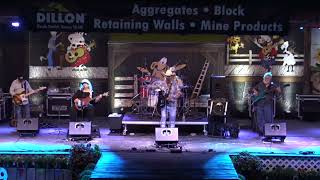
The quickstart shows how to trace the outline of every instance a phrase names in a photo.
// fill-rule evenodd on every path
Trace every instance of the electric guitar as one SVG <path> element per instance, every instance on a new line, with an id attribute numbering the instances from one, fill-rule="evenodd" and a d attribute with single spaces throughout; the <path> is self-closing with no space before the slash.
<path id="1" fill-rule="evenodd" d="M 96 101 L 94 100 L 100 96 L 104 96 L 103 97 L 109 96 L 109 92 L 105 92 L 105 93 L 99 95 L 93 98 L 89 97 L 87 97 L 79 99 L 79 101 L 75 102 L 75 106 L 74 106 L 77 110 L 81 110 L 85 108 L 89 105 L 91 101 Z"/>
<path id="2" fill-rule="evenodd" d="M 46 89 L 46 87 L 41 87 L 37 89 L 32 92 L 27 93 L 27 94 L 24 92 L 16 94 L 12 97 L 12 100 L 15 105 L 25 105 L 29 103 L 28 96 L 33 95 L 31 94 L 37 93 L 42 90 Z"/>
<path id="3" fill-rule="evenodd" d="M 268 45 L 262 48 L 261 51 L 263 55 L 263 56 L 267 56 L 271 53 L 273 48 L 275 48 L 281 44 L 285 43 L 284 42 L 284 40 L 280 39 L 282 40 L 280 40 L 277 42 L 271 45 L 271 44 Z"/>
<path id="4" fill-rule="evenodd" d="M 65 55 L 65 58 L 68 63 L 72 63 L 76 62 L 78 58 L 80 58 L 85 55 L 85 54 L 89 52 L 88 51 L 87 49 L 95 47 L 96 45 L 95 41 L 91 42 L 86 48 L 86 46 L 82 46 L 75 48 L 77 49 L 72 49 L 68 51 Z"/>

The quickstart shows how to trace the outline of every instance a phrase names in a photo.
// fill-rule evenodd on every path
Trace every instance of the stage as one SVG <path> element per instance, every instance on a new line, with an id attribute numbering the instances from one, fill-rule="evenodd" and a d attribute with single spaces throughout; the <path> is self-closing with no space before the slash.
<path id="1" fill-rule="evenodd" d="M 276 153 L 280 152 L 295 153 L 299 153 L 299 151 L 304 151 L 309 150 L 318 152 L 316 147 L 320 146 L 320 121 L 305 121 L 292 119 L 288 120 L 284 120 L 287 124 L 287 136 L 284 143 L 276 143 L 262 142 L 257 133 L 253 132 L 247 127 L 250 121 L 246 119 L 238 119 L 241 127 L 238 139 L 204 136 L 202 133 L 202 128 L 194 128 L 194 132 L 188 128 L 188 132 L 184 131 L 185 126 L 179 126 L 179 143 L 185 152 L 204 152 L 210 149 L 216 152 L 239 152 L 243 151 L 267 153 Z M 28 136 L 19 137 L 15 127 L 9 127 L 9 121 L 4 121 L 0 122 L 0 151 L 33 151 L 33 147 L 41 146 L 52 149 L 68 149 L 70 146 L 80 142 L 74 141 L 70 141 L 67 137 L 69 119 L 46 119 L 42 121 L 48 127 L 48 123 L 51 128 L 41 128 L 38 135 L 34 137 Z M 112 151 L 129 151 L 133 148 L 140 150 L 147 150 L 151 148 L 155 148 L 154 143 L 154 132 L 153 128 L 159 126 L 140 126 L 134 127 L 129 131 L 127 136 L 123 136 L 121 132 L 117 133 L 111 133 L 109 127 L 107 118 L 101 118 L 93 121 L 93 128 L 99 128 L 100 134 L 100 138 L 94 138 L 89 142 L 92 144 L 98 144 L 103 150 Z M 21 146 L 21 144 L 30 144 L 30 146 Z"/>
<path id="2" fill-rule="evenodd" d="M 156 114 L 157 115 L 151 114 L 142 114 L 129 113 L 125 114 L 122 120 L 122 124 L 124 125 L 123 134 L 124 135 L 126 135 L 128 130 L 128 126 L 131 125 L 143 125 L 160 126 L 160 116 Z M 203 128 L 203 134 L 207 136 L 207 129 L 208 121 L 206 116 L 205 113 L 196 113 L 198 114 L 189 115 L 185 117 L 178 117 L 175 123 L 177 127 L 182 126 L 202 126 Z M 166 124 L 169 124 L 168 120 Z"/>
<path id="3" fill-rule="evenodd" d="M 19 136 L 14 127 L 10 127 L 8 121 L 0 123 L 0 154 L 35 154 L 40 153 L 49 154 L 62 153 L 67 152 L 72 145 L 80 143 L 89 143 L 92 145 L 96 144 L 100 146 L 103 152 L 102 157 L 98 162 L 91 178 L 96 179 L 125 178 L 132 177 L 137 179 L 152 178 L 164 178 L 168 173 L 167 177 L 176 178 L 180 174 L 186 173 L 182 177 L 196 177 L 210 179 L 236 179 L 237 174 L 229 157 L 230 154 L 236 154 L 240 152 L 246 151 L 260 155 L 301 156 L 301 152 L 313 152 L 314 156 L 320 156 L 320 122 L 316 121 L 311 122 L 291 119 L 287 121 L 287 136 L 284 143 L 263 142 L 257 134 L 246 128 L 250 121 L 247 119 L 239 119 L 241 127 L 239 138 L 235 139 L 214 137 L 203 135 L 202 128 L 195 128 L 194 132 L 185 132 L 183 128 L 187 126 L 178 126 L 180 134 L 178 144 L 182 149 L 182 153 L 171 153 L 170 149 L 163 147 L 159 148 L 155 145 L 153 127 L 149 125 L 145 126 L 140 126 L 130 129 L 128 135 L 123 136 L 121 132 L 117 133 L 111 133 L 109 127 L 107 118 L 99 118 L 93 122 L 93 128 L 98 128 L 100 132 L 100 137 L 95 137 L 90 142 L 82 141 L 70 141 L 67 137 L 68 125 L 69 119 L 45 119 L 41 121 L 42 127 L 37 136 Z M 144 128 L 147 132 L 140 132 Z M 172 169 L 176 169 L 174 173 Z"/>

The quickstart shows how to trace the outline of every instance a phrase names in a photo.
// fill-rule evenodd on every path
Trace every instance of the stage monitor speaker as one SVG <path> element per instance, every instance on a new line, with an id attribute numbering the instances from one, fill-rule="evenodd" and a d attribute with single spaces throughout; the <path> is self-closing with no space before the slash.
<path id="1" fill-rule="evenodd" d="M 108 119 L 109 127 L 111 131 L 121 130 L 122 128 L 122 123 L 123 115 L 121 114 L 113 114 L 115 113 L 108 115 Z"/>
<path id="2" fill-rule="evenodd" d="M 91 127 L 91 122 L 88 122 L 82 121 L 80 122 L 69 122 L 69 136 L 87 136 L 85 137 L 91 136 L 91 131 L 92 125 Z"/>
<path id="3" fill-rule="evenodd" d="M 281 138 L 281 140 L 284 140 L 287 134 L 286 127 L 286 123 L 267 123 L 264 125 L 265 137 L 277 138 Z"/>
<path id="4" fill-rule="evenodd" d="M 155 128 L 155 138 L 157 143 L 174 143 L 178 142 L 178 128 Z"/>
<path id="5" fill-rule="evenodd" d="M 227 98 L 227 83 L 226 78 L 225 76 L 221 76 L 211 75 L 210 80 L 210 97 L 211 99 L 218 98 Z"/>
<path id="6" fill-rule="evenodd" d="M 21 119 L 17 120 L 17 131 L 19 132 L 23 132 L 21 131 L 25 132 L 32 131 L 32 132 L 40 130 L 39 129 L 39 123 L 38 118 L 24 118 L 26 119 Z"/>

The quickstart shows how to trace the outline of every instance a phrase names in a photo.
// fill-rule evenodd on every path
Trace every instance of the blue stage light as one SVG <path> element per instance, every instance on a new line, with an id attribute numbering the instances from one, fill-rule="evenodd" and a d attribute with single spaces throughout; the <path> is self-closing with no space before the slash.
<path id="1" fill-rule="evenodd" d="M 14 27 L 19 27 L 20 25 L 20 23 L 15 21 L 16 22 L 13 22 L 10 24 Z"/>

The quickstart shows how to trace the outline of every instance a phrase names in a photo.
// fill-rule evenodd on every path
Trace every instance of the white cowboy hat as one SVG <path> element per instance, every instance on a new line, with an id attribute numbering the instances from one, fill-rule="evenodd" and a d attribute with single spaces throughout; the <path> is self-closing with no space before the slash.
<path id="1" fill-rule="evenodd" d="M 87 79 L 83 79 L 81 82 L 81 84 L 86 83 L 89 85 L 90 84 L 91 84 L 89 80 Z"/>

